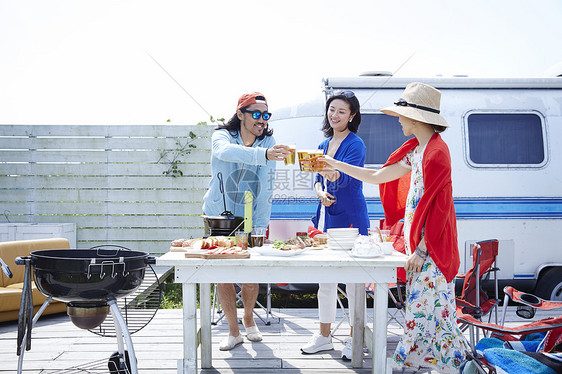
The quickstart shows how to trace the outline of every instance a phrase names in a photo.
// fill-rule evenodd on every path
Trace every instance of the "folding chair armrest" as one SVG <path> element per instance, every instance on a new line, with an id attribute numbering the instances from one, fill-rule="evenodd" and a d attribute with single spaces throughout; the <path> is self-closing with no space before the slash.
<path id="1" fill-rule="evenodd" d="M 511 300 L 517 303 L 529 306 L 535 308 L 540 308 L 543 301 L 542 299 L 534 295 L 529 293 L 525 293 L 518 290 L 511 286 L 505 286 L 504 289 L 504 294 Z"/>
<path id="2" fill-rule="evenodd" d="M 497 267 L 492 267 L 494 268 L 491 268 L 487 270 L 483 273 L 483 277 L 489 275 L 487 274 L 494 272 L 492 273 L 496 273 L 501 270 L 501 269 Z"/>
<path id="3" fill-rule="evenodd" d="M 473 308 L 474 309 L 478 309 L 479 307 L 464 300 L 457 298 L 456 299 L 456 304 L 465 307 Z"/>
<path id="4" fill-rule="evenodd" d="M 464 308 L 468 308 L 473 310 L 477 313 L 482 313 L 482 308 L 478 306 L 472 304 L 468 302 L 461 299 L 455 298 L 457 306 L 461 306 Z"/>

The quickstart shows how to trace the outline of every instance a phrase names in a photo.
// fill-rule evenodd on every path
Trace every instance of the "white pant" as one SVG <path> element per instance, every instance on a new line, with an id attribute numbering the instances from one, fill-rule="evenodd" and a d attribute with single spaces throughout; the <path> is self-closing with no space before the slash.
<path id="1" fill-rule="evenodd" d="M 337 283 L 320 283 L 317 296 L 318 300 L 319 316 L 319 323 L 334 323 L 336 319 L 337 303 Z M 350 320 L 350 324 L 353 325 L 354 317 L 355 289 L 354 284 L 346 284 L 346 291 L 348 300 Z"/>

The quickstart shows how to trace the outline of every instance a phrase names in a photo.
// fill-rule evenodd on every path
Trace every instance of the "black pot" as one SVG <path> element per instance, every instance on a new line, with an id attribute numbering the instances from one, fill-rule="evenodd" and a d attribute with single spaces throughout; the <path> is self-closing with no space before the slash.
<path id="1" fill-rule="evenodd" d="M 206 233 L 220 232 L 226 232 L 234 234 L 234 231 L 242 230 L 243 226 L 244 218 L 242 217 L 228 216 L 224 215 L 218 216 L 213 216 L 201 215 L 205 223 Z"/>
<path id="2" fill-rule="evenodd" d="M 154 257 L 149 257 L 148 253 L 123 249 L 103 249 L 59 249 L 35 251 L 30 253 L 34 274 L 34 280 L 39 290 L 44 294 L 62 302 L 106 302 L 110 297 L 119 298 L 132 293 L 141 285 L 144 275 L 146 264 L 154 263 Z"/>

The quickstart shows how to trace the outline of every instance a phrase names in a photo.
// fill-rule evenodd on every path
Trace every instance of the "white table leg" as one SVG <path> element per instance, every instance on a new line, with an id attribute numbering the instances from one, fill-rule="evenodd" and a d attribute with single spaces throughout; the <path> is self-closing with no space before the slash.
<path id="1" fill-rule="evenodd" d="M 212 348 L 211 321 L 211 296 L 210 292 L 211 286 L 209 283 L 200 284 L 200 326 L 201 335 L 200 333 L 201 349 L 201 368 L 212 368 Z"/>
<path id="2" fill-rule="evenodd" d="M 351 364 L 353 368 L 363 368 L 363 356 L 365 309 L 365 299 L 366 295 L 365 290 L 365 285 L 362 283 L 353 284 L 355 293 L 354 308 L 354 312 L 352 346 L 353 347 Z"/>
<path id="3" fill-rule="evenodd" d="M 387 365 L 386 359 L 387 341 L 387 313 L 388 291 L 388 284 L 384 283 L 376 283 L 374 289 L 373 328 L 372 373 L 387 373 L 386 367 Z"/>
<path id="4" fill-rule="evenodd" d="M 197 374 L 197 309 L 196 284 L 192 283 L 183 283 L 182 286 L 183 308 L 183 346 L 184 346 L 182 371 L 178 370 L 178 374 Z"/>

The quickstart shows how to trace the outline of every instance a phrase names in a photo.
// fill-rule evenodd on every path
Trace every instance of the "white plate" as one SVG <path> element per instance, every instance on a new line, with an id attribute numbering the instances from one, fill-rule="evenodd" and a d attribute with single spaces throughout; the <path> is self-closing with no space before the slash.
<path id="1" fill-rule="evenodd" d="M 302 249 L 282 250 L 276 249 L 271 245 L 265 245 L 261 247 L 254 247 L 249 249 L 251 253 L 255 252 L 261 255 L 270 256 L 285 257 L 298 255 L 306 251 L 309 247 Z"/>

